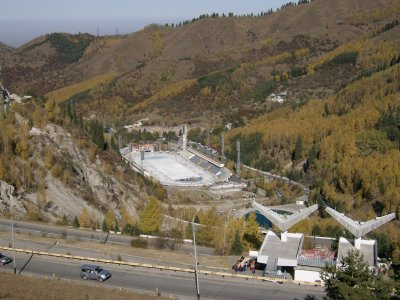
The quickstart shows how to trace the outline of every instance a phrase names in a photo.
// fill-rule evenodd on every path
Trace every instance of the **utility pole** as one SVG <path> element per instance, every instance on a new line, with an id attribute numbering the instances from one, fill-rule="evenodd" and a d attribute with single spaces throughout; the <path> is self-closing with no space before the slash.
<path id="1" fill-rule="evenodd" d="M 226 219 L 224 222 L 224 228 L 223 235 L 224 241 L 223 252 L 223 256 L 225 256 L 226 240 L 226 231 L 225 233 L 226 229 Z"/>
<path id="2" fill-rule="evenodd" d="M 237 158 L 236 169 L 237 177 L 240 178 L 240 166 L 241 168 L 240 161 L 240 142 L 239 138 L 236 142 Z"/>
<path id="3" fill-rule="evenodd" d="M 16 274 L 16 266 L 15 249 L 15 243 L 14 234 L 13 215 L 13 207 L 14 203 L 13 199 L 14 199 L 12 195 L 14 188 L 13 186 L 10 186 L 9 191 L 9 196 L 11 205 L 10 206 L 10 211 L 11 227 L 12 249 L 13 247 L 13 264 L 14 274 Z"/>
<path id="4" fill-rule="evenodd" d="M 194 223 L 195 216 L 197 215 L 197 211 L 196 213 L 193 217 L 192 222 L 193 242 L 194 248 L 195 266 L 195 277 L 196 289 L 197 299 L 200 300 L 200 290 L 198 278 L 198 270 L 197 253 L 196 248 L 195 231 L 196 231 Z"/>

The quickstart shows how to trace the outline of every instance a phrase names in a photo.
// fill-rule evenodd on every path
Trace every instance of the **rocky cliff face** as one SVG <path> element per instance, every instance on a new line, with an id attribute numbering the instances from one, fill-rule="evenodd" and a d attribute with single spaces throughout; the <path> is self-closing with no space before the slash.
<path id="1" fill-rule="evenodd" d="M 62 162 L 57 162 L 71 169 L 72 178 L 66 179 L 62 176 L 54 176 L 54 171 L 46 171 L 43 177 L 44 187 L 41 191 L 32 193 L 27 190 L 14 190 L 14 199 L 17 199 L 15 209 L 20 216 L 25 216 L 32 207 L 39 210 L 41 217 L 46 220 L 55 221 L 65 216 L 69 220 L 81 216 L 83 210 L 92 223 L 101 223 L 104 215 L 109 209 L 113 210 L 117 220 L 121 215 L 121 211 L 125 211 L 132 217 L 137 217 L 137 209 L 145 195 L 141 193 L 133 178 L 128 182 L 129 176 L 121 176 L 127 172 L 128 167 L 123 165 L 112 166 L 112 171 L 106 169 L 107 163 L 97 155 L 91 159 L 87 149 L 79 146 L 69 133 L 59 126 L 49 123 L 44 129 L 38 129 L 33 127 L 30 131 L 30 146 L 34 154 L 31 159 L 36 160 L 38 168 L 49 169 L 46 165 L 46 153 L 50 151 Z M 9 211 L 11 199 L 2 192 L 0 210 L 3 214 Z"/>

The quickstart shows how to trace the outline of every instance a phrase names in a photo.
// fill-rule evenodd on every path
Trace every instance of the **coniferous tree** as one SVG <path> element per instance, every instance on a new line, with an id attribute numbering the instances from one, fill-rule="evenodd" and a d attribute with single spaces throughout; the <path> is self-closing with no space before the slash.
<path id="1" fill-rule="evenodd" d="M 313 227 L 312 231 L 312 235 L 315 236 L 320 236 L 321 234 L 321 229 L 319 225 L 317 224 L 316 223 Z"/>
<path id="2" fill-rule="evenodd" d="M 235 233 L 234 239 L 231 248 L 231 254 L 234 255 L 241 255 L 243 251 L 243 244 L 241 240 L 240 234 L 238 230 L 236 230 Z"/>
<path id="3" fill-rule="evenodd" d="M 194 223 L 199 224 L 200 222 L 199 216 L 196 214 L 194 218 Z"/>
<path id="4" fill-rule="evenodd" d="M 342 258 L 339 266 L 327 264 L 321 272 L 321 278 L 325 284 L 325 290 L 329 299 L 389 299 L 393 288 L 393 282 L 388 280 L 384 280 L 382 276 L 377 274 L 369 269 L 368 263 L 363 260 L 363 255 L 357 250 L 353 251 L 349 251 L 348 256 Z"/>
<path id="5" fill-rule="evenodd" d="M 103 232 L 107 232 L 109 230 L 106 219 L 103 219 L 102 226 L 102 230 Z"/>
<path id="6" fill-rule="evenodd" d="M 73 227 L 78 228 L 80 227 L 80 224 L 77 216 L 75 216 L 73 222 Z"/>
<path id="7" fill-rule="evenodd" d="M 114 232 L 120 232 L 119 225 L 118 227 L 118 223 L 119 222 L 115 221 Z"/>
<path id="8" fill-rule="evenodd" d="M 300 136 L 299 136 L 296 141 L 295 148 L 292 154 L 292 161 L 295 161 L 302 157 L 302 153 L 303 149 L 302 140 Z"/>
<path id="9" fill-rule="evenodd" d="M 189 222 L 186 228 L 186 230 L 185 235 L 187 239 L 192 239 L 193 237 L 193 231 L 192 224 L 193 223 Z"/>
<path id="10" fill-rule="evenodd" d="M 313 164 L 317 158 L 317 150 L 315 145 L 314 143 L 308 154 L 308 159 L 307 157 L 306 163 L 305 163 L 303 168 L 305 172 L 307 172 Z"/>

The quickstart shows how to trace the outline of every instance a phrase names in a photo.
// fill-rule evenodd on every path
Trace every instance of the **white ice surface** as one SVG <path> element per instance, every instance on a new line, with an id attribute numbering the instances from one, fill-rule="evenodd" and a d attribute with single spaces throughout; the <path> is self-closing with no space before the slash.
<path id="1" fill-rule="evenodd" d="M 145 163 L 145 168 L 150 165 L 152 169 L 153 168 L 157 169 L 159 172 L 175 181 L 187 179 L 192 178 L 197 178 L 201 177 L 201 176 L 179 162 L 175 160 L 170 157 L 162 156 L 151 156 L 145 158 L 144 165 Z"/>
<path id="2" fill-rule="evenodd" d="M 193 186 L 212 185 L 215 181 L 214 176 L 209 172 L 193 163 L 189 160 L 181 155 L 181 153 L 169 152 L 153 152 L 149 153 L 145 153 L 145 158 L 143 165 L 144 170 L 161 182 L 162 185 L 183 186 Z M 140 167 L 142 164 L 139 152 L 134 152 L 126 153 L 126 150 L 123 155 L 128 159 L 135 162 Z"/>

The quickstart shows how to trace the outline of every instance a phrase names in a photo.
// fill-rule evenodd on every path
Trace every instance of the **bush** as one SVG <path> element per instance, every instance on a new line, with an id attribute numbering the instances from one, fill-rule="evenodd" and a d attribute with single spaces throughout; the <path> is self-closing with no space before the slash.
<path id="1" fill-rule="evenodd" d="M 177 246 L 183 243 L 183 234 L 180 230 L 176 229 L 172 229 L 169 231 L 161 232 L 159 236 L 155 241 L 155 245 L 154 245 L 156 249 L 165 249 L 174 250 L 178 247 Z"/>
<path id="2" fill-rule="evenodd" d="M 56 178 L 60 178 L 63 173 L 63 168 L 60 163 L 56 162 L 52 167 L 50 171 L 51 171 L 52 176 Z"/>
<path id="3" fill-rule="evenodd" d="M 127 224 L 123 227 L 122 232 L 124 234 L 128 234 L 132 236 L 139 236 L 141 233 L 139 229 L 136 225 Z"/>
<path id="4" fill-rule="evenodd" d="M 73 222 L 73 227 L 78 228 L 80 227 L 80 223 L 77 217 L 78 216 L 75 216 Z"/>
<path id="5" fill-rule="evenodd" d="M 198 82 L 201 89 L 207 86 L 214 88 L 221 82 L 228 81 L 229 81 L 232 73 L 234 72 L 235 68 L 231 68 L 233 69 L 230 69 L 214 72 L 198 78 Z"/>
<path id="6" fill-rule="evenodd" d="M 277 87 L 276 83 L 275 82 L 271 80 L 268 80 L 257 86 L 256 87 L 254 93 L 254 99 L 257 101 L 265 101 L 266 98 L 273 92 L 274 92 Z"/>
<path id="7" fill-rule="evenodd" d="M 298 77 L 306 74 L 306 72 L 305 68 L 300 67 L 296 66 L 294 67 L 290 70 L 291 77 L 292 75 L 293 79 L 294 77 Z"/>
<path id="8" fill-rule="evenodd" d="M 132 247 L 136 248 L 140 248 L 147 249 L 148 247 L 148 241 L 144 239 L 139 238 L 137 239 L 133 239 L 130 244 L 131 244 Z"/>

